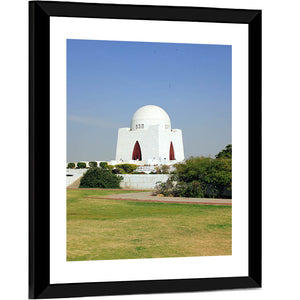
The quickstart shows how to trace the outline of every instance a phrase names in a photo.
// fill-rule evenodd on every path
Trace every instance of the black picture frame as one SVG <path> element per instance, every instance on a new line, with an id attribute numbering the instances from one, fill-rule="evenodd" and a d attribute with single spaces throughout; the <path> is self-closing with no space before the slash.
<path id="1" fill-rule="evenodd" d="M 29 298 L 36 298 L 77 297 L 84 296 L 117 295 L 203 291 L 227 289 L 256 288 L 261 287 L 261 146 L 261 20 L 262 12 L 257 10 L 159 6 L 104 4 L 61 2 L 31 1 L 29 5 Z M 50 284 L 50 149 L 50 56 L 50 16 L 71 17 L 152 20 L 206 22 L 248 24 L 248 61 L 249 71 L 248 84 L 249 89 L 248 102 L 249 124 L 249 199 L 248 203 L 249 229 L 249 245 L 248 276 L 238 277 L 202 278 L 158 280 L 127 281 L 80 283 Z"/>

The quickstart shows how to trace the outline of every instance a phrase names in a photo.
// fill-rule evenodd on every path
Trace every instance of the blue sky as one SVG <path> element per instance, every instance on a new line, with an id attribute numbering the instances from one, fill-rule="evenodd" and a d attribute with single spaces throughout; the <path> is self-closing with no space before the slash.
<path id="1" fill-rule="evenodd" d="M 81 40 L 67 40 L 67 161 L 94 160 L 111 160 L 115 158 L 118 128 L 123 127 L 130 127 L 131 117 L 139 107 L 150 104 L 162 107 L 170 116 L 172 128 L 182 129 L 185 156 L 213 156 L 231 142 L 231 45 L 216 45 L 161 43 L 105 41 Z"/>

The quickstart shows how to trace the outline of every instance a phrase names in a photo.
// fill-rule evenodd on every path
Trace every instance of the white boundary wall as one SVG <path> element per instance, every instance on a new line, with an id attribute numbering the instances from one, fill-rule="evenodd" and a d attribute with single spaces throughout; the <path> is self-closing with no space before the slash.
<path id="1" fill-rule="evenodd" d="M 136 189 L 142 189 L 140 190 L 147 189 L 154 189 L 157 182 L 161 181 L 162 182 L 166 182 L 170 175 L 168 174 L 122 174 L 123 179 L 120 184 L 121 188 Z M 88 169 L 67 169 L 67 173 L 66 182 L 66 186 L 69 186 L 71 184 L 83 175 L 87 170 Z"/>
<path id="2" fill-rule="evenodd" d="M 66 177 L 66 186 L 68 186 L 74 182 L 84 174 L 87 170 L 88 169 L 67 169 L 66 172 L 67 176 Z"/>
<path id="3" fill-rule="evenodd" d="M 162 182 L 166 182 L 170 175 L 168 174 L 122 174 L 123 180 L 122 180 L 120 185 L 122 188 L 139 189 L 154 189 L 157 182 L 161 181 Z"/>

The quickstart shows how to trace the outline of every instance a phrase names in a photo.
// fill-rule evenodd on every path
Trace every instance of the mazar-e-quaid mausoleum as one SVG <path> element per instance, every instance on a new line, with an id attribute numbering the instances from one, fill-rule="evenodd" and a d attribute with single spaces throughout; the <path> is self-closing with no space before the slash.
<path id="1" fill-rule="evenodd" d="M 172 129 L 170 119 L 167 113 L 160 107 L 153 105 L 147 105 L 138 109 L 133 115 L 130 128 L 119 128 L 116 155 L 116 161 L 127 162 L 132 161 L 147 164 L 171 164 L 185 160 L 184 159 L 184 152 L 182 136 L 182 131 L 179 129 Z"/>

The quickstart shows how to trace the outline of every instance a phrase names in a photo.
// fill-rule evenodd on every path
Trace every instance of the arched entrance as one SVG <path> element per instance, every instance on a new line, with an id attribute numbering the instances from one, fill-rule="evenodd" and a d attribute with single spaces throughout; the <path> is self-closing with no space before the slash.
<path id="1" fill-rule="evenodd" d="M 140 146 L 138 141 L 136 141 L 133 151 L 132 158 L 132 160 L 140 160 L 141 162 L 142 158 L 142 155 Z"/>
<path id="2" fill-rule="evenodd" d="M 175 157 L 174 150 L 172 142 L 170 144 L 169 159 L 170 160 L 175 160 Z"/>

